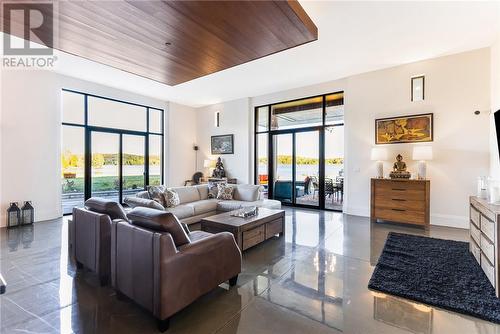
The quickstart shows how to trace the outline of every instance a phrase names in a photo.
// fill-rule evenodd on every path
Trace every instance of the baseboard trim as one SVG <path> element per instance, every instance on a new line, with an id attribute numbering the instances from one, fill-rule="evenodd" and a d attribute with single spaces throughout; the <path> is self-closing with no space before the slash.
<path id="1" fill-rule="evenodd" d="M 465 216 L 461 216 L 441 214 L 431 214 L 431 225 L 436 226 L 455 227 L 453 228 L 469 229 L 469 218 Z"/>
<path id="2" fill-rule="evenodd" d="M 357 216 L 365 217 L 369 217 L 370 216 L 369 209 L 366 207 L 359 207 L 347 206 L 344 211 L 347 214 Z"/>

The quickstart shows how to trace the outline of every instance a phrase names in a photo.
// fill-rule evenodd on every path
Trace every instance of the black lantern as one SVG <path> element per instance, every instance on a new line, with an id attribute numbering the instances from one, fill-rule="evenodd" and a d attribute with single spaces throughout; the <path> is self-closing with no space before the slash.
<path id="1" fill-rule="evenodd" d="M 22 223 L 24 225 L 32 224 L 34 221 L 34 209 L 30 201 L 26 201 L 21 209 Z"/>
<path id="2" fill-rule="evenodd" d="M 8 222 L 7 227 L 10 228 L 19 226 L 21 222 L 21 211 L 18 206 L 17 202 L 13 202 L 9 204 L 11 205 L 10 206 L 7 211 L 7 218 Z"/>

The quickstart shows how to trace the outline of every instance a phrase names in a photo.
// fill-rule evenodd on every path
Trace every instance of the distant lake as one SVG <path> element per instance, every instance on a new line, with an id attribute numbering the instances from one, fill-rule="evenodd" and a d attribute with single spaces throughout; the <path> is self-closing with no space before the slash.
<path id="1" fill-rule="evenodd" d="M 118 175 L 118 165 L 105 165 L 101 168 L 92 168 L 93 174 L 95 176 L 114 176 Z M 144 165 L 123 165 L 123 176 L 129 176 L 142 175 L 144 171 Z M 65 171 L 69 172 L 73 172 L 77 174 L 76 177 L 84 177 L 84 168 L 66 168 Z M 149 168 L 149 175 L 160 175 L 160 165 L 151 165 Z"/>
<path id="2" fill-rule="evenodd" d="M 308 176 L 318 176 L 319 172 L 319 165 L 297 165 L 296 168 L 297 179 L 304 179 Z M 278 164 L 277 169 L 278 179 L 283 180 L 292 180 L 292 165 Z M 325 178 L 334 178 L 338 176 L 340 171 L 344 169 L 343 165 L 325 165 Z M 264 174 L 268 174 L 266 164 L 259 164 L 259 175 Z"/>

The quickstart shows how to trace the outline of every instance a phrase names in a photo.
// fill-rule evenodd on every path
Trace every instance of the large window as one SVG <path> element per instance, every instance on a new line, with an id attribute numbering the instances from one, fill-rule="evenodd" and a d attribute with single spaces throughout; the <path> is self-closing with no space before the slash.
<path id="1" fill-rule="evenodd" d="M 160 109 L 68 90 L 62 90 L 62 205 L 64 214 L 71 213 L 73 207 L 83 205 L 85 199 L 94 196 L 107 198 L 122 202 L 124 197 L 145 189 L 148 184 L 163 184 L 163 150 L 164 132 L 163 128 L 164 112 Z"/>
<path id="2" fill-rule="evenodd" d="M 344 92 L 338 92 L 329 94 L 255 107 L 255 183 L 262 185 L 265 189 L 265 196 L 279 200 L 285 204 L 336 210 L 342 210 L 344 177 L 343 171 L 344 123 Z"/>

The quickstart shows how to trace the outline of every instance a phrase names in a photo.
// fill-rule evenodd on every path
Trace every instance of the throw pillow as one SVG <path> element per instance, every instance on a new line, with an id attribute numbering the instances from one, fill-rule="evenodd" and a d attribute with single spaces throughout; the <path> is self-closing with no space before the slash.
<path id="1" fill-rule="evenodd" d="M 213 199 L 217 198 L 218 194 L 218 187 L 217 183 L 209 183 L 208 188 L 208 197 L 209 199 Z"/>
<path id="2" fill-rule="evenodd" d="M 178 193 L 170 189 L 166 189 L 165 193 L 164 191 L 165 207 L 167 208 L 171 208 L 179 205 L 180 203 L 180 199 Z"/>
<path id="3" fill-rule="evenodd" d="M 164 194 L 166 187 L 162 185 L 158 185 L 160 186 L 148 186 L 147 189 L 149 195 L 151 199 L 157 202 L 163 206 L 164 207 L 166 207 L 165 199 Z"/>
<path id="4" fill-rule="evenodd" d="M 217 199 L 228 200 L 232 200 L 233 198 L 233 194 L 234 188 L 231 186 L 224 183 L 219 183 L 218 186 L 218 190 Z"/>

